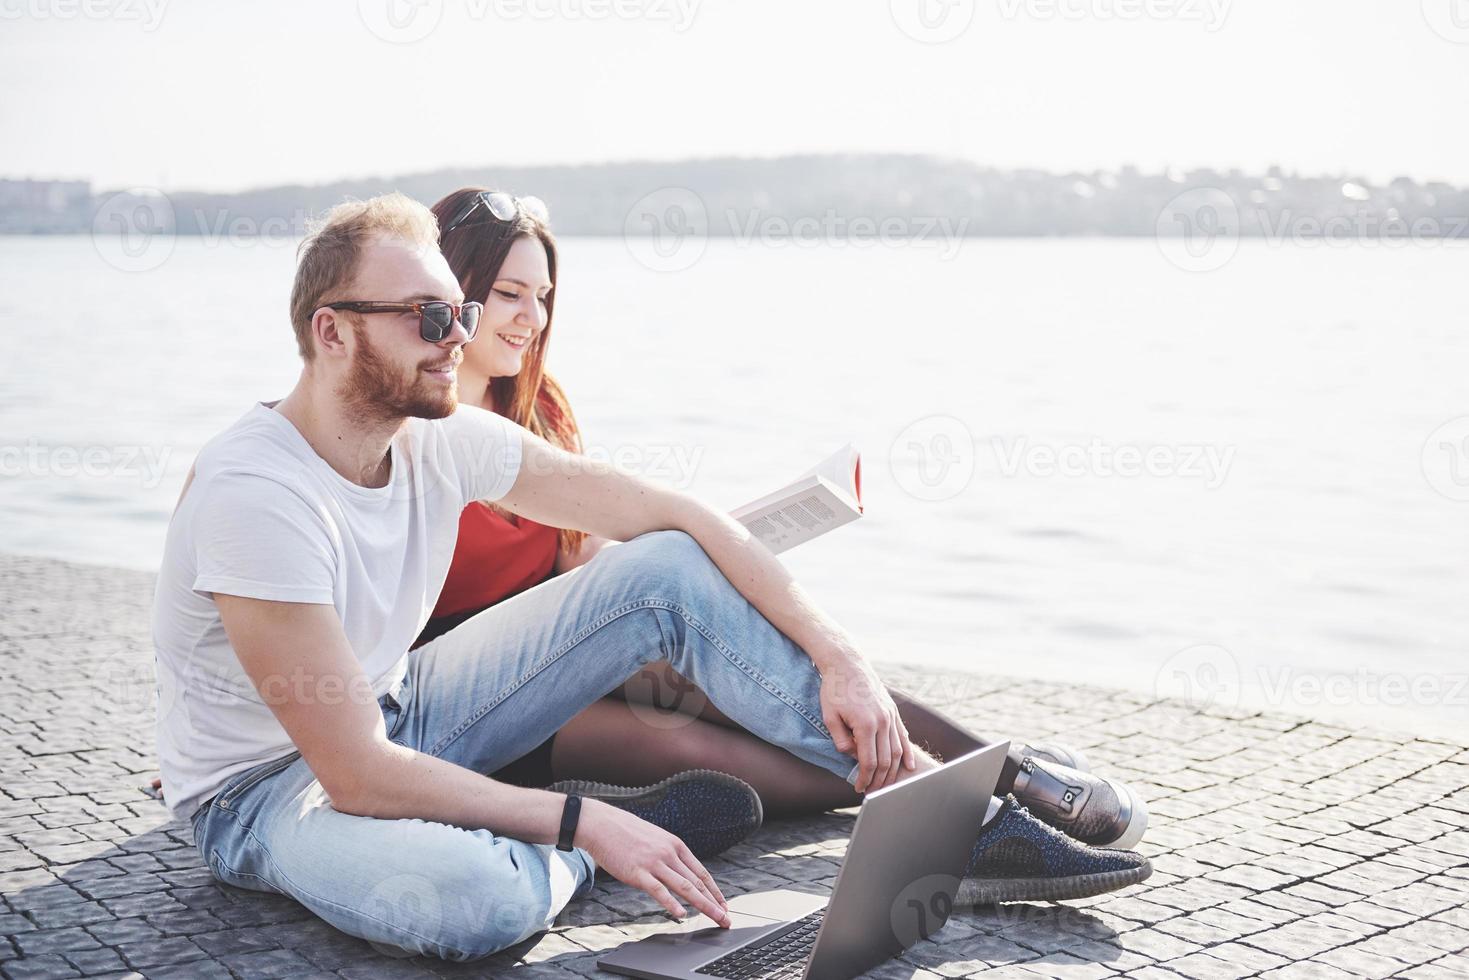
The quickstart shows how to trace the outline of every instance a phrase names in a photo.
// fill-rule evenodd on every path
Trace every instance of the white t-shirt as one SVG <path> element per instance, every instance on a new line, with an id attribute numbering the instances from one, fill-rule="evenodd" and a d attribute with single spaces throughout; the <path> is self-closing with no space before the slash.
<path id="1" fill-rule="evenodd" d="M 376 698 L 393 689 L 405 675 L 408 649 L 430 617 L 451 564 L 461 512 L 469 500 L 502 498 L 520 471 L 522 429 L 500 415 L 467 405 L 443 420 L 411 419 L 390 445 L 391 478 L 382 489 L 364 488 L 343 478 L 319 456 L 292 423 L 268 404 L 257 403 L 237 422 L 209 442 L 196 458 L 195 476 L 171 520 L 155 594 L 152 620 L 159 691 L 157 737 L 164 792 L 172 814 L 186 818 L 236 773 L 292 753 L 295 747 L 243 670 L 223 629 L 213 593 L 276 601 L 333 605 Z M 299 675 L 276 679 L 289 690 L 324 700 L 349 696 L 339 685 Z"/>

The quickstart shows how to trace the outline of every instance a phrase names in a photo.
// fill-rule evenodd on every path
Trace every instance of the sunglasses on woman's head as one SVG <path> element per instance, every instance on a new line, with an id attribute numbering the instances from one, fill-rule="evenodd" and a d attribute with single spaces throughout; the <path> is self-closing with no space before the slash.
<path id="1" fill-rule="evenodd" d="M 533 196 L 518 198 L 504 192 L 481 191 L 477 194 L 442 231 L 441 237 L 446 236 L 483 208 L 499 221 L 511 221 L 521 210 L 545 224 L 549 223 L 548 209 L 541 199 Z"/>
<path id="2" fill-rule="evenodd" d="M 415 313 L 419 315 L 419 333 L 422 339 L 431 343 L 439 343 L 451 333 L 456 320 L 462 324 L 467 334 L 467 342 L 475 337 L 483 307 L 481 303 L 471 301 L 458 306 L 444 301 L 434 301 L 419 303 L 399 303 L 364 301 L 343 301 L 325 305 L 327 309 L 349 311 L 361 314 L 390 313 Z"/>

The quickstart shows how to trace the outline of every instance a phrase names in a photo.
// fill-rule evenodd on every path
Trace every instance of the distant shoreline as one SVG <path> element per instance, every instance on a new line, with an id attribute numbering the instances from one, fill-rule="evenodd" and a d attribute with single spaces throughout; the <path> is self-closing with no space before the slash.
<path id="1" fill-rule="evenodd" d="M 968 161 L 905 155 L 836 155 L 562 166 L 457 168 L 391 177 L 363 178 L 313 186 L 289 185 L 226 193 L 148 188 L 94 190 L 88 181 L 0 180 L 0 234 L 56 234 L 115 231 L 209 237 L 285 237 L 303 234 L 310 219 L 343 200 L 399 191 L 428 205 L 460 186 L 489 186 L 539 196 L 549 203 L 554 231 L 567 236 L 682 237 L 832 241 L 1081 237 L 1198 237 L 1409 240 L 1469 238 L 1469 188 L 1401 177 L 1380 185 L 1353 175 L 1302 175 L 1273 168 L 1261 174 L 1203 169 L 1146 173 L 1130 166 L 1111 171 L 1057 173 L 986 168 Z"/>

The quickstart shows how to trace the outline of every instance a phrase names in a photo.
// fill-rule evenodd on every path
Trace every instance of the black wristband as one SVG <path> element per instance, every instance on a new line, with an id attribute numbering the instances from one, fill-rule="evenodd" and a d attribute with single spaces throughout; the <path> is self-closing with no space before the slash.
<path id="1" fill-rule="evenodd" d="M 557 849 L 564 851 L 571 851 L 574 847 L 573 842 L 578 822 L 582 798 L 574 794 L 568 794 L 565 803 L 562 815 Z"/>

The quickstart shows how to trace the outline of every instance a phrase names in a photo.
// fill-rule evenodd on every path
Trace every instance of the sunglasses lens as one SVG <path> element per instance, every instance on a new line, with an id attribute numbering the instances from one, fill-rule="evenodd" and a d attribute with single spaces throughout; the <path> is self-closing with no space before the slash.
<path id="1" fill-rule="evenodd" d="M 468 335 L 469 339 L 473 339 L 477 332 L 482 305 L 476 302 L 463 304 L 461 311 L 460 321 Z"/>
<path id="2" fill-rule="evenodd" d="M 514 199 L 508 194 L 501 192 L 494 192 L 483 196 L 487 207 L 495 217 L 503 221 L 510 221 L 515 215 L 516 211 Z"/>
<path id="3" fill-rule="evenodd" d="M 535 196 L 519 198 L 521 208 L 543 224 L 549 224 L 549 214 L 547 206 L 543 200 Z"/>
<path id="4" fill-rule="evenodd" d="M 445 303 L 428 303 L 423 306 L 421 316 L 420 333 L 424 340 L 434 343 L 442 341 L 452 329 L 453 319 L 452 307 Z"/>

